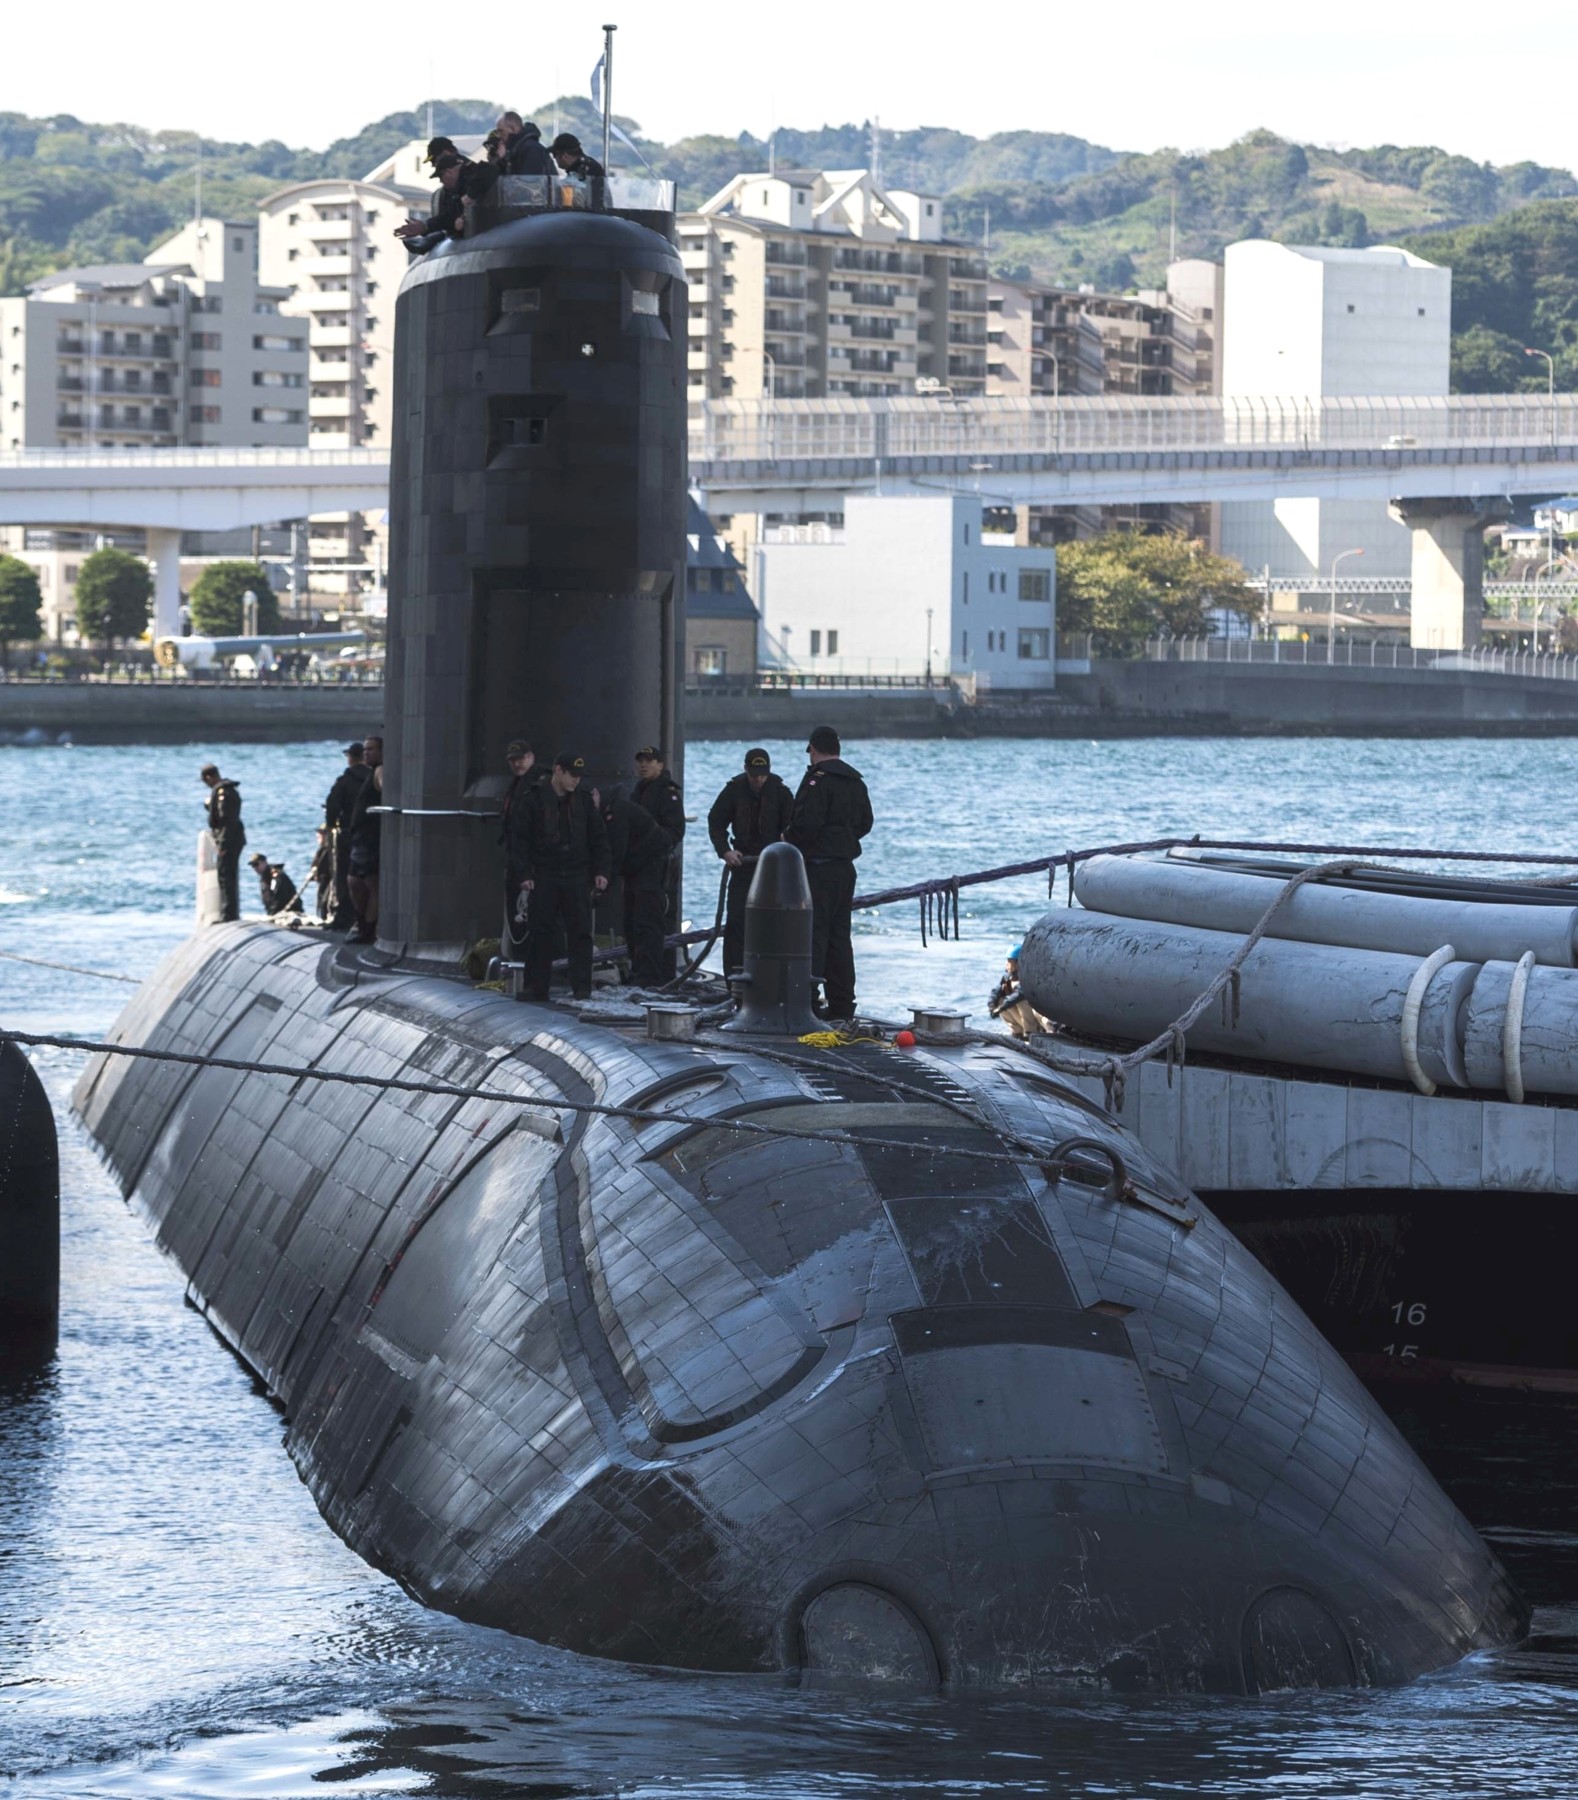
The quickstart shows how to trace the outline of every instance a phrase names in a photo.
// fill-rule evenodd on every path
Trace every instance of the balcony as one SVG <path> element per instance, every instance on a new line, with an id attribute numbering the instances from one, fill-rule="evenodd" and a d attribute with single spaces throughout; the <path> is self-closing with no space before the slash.
<path id="1" fill-rule="evenodd" d="M 351 220 L 320 220 L 309 223 L 304 229 L 304 235 L 315 244 L 331 242 L 348 242 L 355 236 L 356 228 Z"/>
<path id="2" fill-rule="evenodd" d="M 333 419 L 343 420 L 349 417 L 353 410 L 352 399 L 347 391 L 334 395 L 312 394 L 308 402 L 310 418 L 314 421 Z"/>
<path id="3" fill-rule="evenodd" d="M 807 290 L 805 281 L 783 276 L 770 275 L 767 279 L 767 294 L 769 298 L 796 300 L 802 301 L 806 298 Z"/>
<path id="4" fill-rule="evenodd" d="M 84 415 L 80 412 L 69 412 L 63 410 L 57 411 L 56 420 L 56 429 L 81 429 L 84 424 Z"/>
<path id="5" fill-rule="evenodd" d="M 948 341 L 950 345 L 985 347 L 988 340 L 988 333 L 980 327 L 968 325 L 958 325 L 950 323 L 948 331 Z"/>
<path id="6" fill-rule="evenodd" d="M 765 260 L 770 265 L 805 267 L 807 263 L 807 253 L 804 245 L 769 242 L 766 247 Z"/>
<path id="7" fill-rule="evenodd" d="M 807 330 L 803 315 L 786 313 L 777 309 L 768 309 L 765 319 L 766 329 L 777 332 L 799 335 L 804 335 Z"/>

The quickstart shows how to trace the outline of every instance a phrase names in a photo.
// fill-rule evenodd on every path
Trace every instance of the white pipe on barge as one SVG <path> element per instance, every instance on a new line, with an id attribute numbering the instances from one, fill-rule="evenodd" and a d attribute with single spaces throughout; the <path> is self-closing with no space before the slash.
<path id="1" fill-rule="evenodd" d="M 1578 960 L 1578 907 L 1433 899 L 1324 884 L 1317 879 L 1290 895 L 1268 927 L 1268 935 L 1278 939 L 1423 957 L 1450 943 L 1465 962 L 1515 961 L 1530 949 L 1541 966 L 1571 969 Z M 1217 868 L 1188 859 L 1157 860 L 1100 855 L 1080 865 L 1074 877 L 1074 892 L 1081 905 L 1099 913 L 1244 935 L 1254 928 L 1285 883 L 1280 878 Z"/>
<path id="2" fill-rule="evenodd" d="M 1187 1047 L 1248 1060 L 1275 1062 L 1377 1077 L 1433 1091 L 1429 1084 L 1509 1093 L 1578 1094 L 1578 970 L 1528 965 L 1506 960 L 1479 962 L 1455 957 L 1425 975 L 1423 958 L 1349 946 L 1310 944 L 1266 936 L 1250 951 L 1239 974 L 1237 1004 L 1210 1008 L 1185 1034 Z M 1036 1010 L 1081 1035 L 1143 1043 L 1167 1032 L 1240 947 L 1241 934 L 1110 915 L 1081 908 L 1050 911 L 1025 935 L 1019 963 L 1023 991 Z"/>

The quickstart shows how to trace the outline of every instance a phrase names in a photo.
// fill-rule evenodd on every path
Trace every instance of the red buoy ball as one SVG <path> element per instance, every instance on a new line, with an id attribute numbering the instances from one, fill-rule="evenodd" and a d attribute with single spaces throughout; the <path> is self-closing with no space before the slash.
<path id="1" fill-rule="evenodd" d="M 896 1033 L 893 1040 L 896 1047 L 907 1049 L 914 1048 L 916 1044 L 915 1034 L 911 1030 L 903 1029 Z"/>

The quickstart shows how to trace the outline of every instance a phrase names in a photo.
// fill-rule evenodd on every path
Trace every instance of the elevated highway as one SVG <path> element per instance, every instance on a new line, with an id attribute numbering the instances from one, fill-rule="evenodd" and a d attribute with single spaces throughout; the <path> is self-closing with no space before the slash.
<path id="1" fill-rule="evenodd" d="M 388 452 L 370 449 L 179 448 L 166 450 L 41 448 L 0 452 L 0 524 L 145 528 L 155 571 L 154 636 L 174 636 L 179 630 L 179 550 L 182 531 L 216 531 L 333 513 L 384 509 L 388 503 Z"/>
<path id="2" fill-rule="evenodd" d="M 832 494 L 972 488 L 1003 504 L 1092 505 L 1256 500 L 1299 497 L 1396 500 L 1504 498 L 1515 493 L 1564 491 L 1578 486 L 1578 396 L 1516 395 L 1375 399 L 1067 398 L 903 398 L 708 402 L 691 427 L 691 479 L 716 511 L 818 511 Z"/>
<path id="3" fill-rule="evenodd" d="M 1175 398 L 965 399 L 944 394 L 901 398 L 707 402 L 691 422 L 691 479 L 713 512 L 825 511 L 848 493 L 912 494 L 968 489 L 988 503 L 1088 505 L 1228 501 L 1303 497 L 1387 500 L 1414 532 L 1414 642 L 1426 648 L 1455 648 L 1475 640 L 1480 606 L 1479 534 L 1515 494 L 1578 491 L 1578 396 L 1505 395 L 1326 400 Z M 384 450 L 243 449 L 102 450 L 29 449 L 0 453 L 0 524 L 144 527 L 156 566 L 156 632 L 177 629 L 179 534 L 387 506 L 389 458 Z"/>

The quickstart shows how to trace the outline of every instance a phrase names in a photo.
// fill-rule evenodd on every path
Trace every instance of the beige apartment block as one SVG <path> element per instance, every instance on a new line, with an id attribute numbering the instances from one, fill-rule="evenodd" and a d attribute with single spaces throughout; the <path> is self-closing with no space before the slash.
<path id="1" fill-rule="evenodd" d="M 914 395 L 918 382 L 965 394 L 986 391 L 988 270 L 981 250 L 943 239 L 941 199 L 882 187 L 867 170 L 778 172 L 738 175 L 699 209 L 679 219 L 680 248 L 689 286 L 689 397 L 694 417 L 706 399 Z"/>
<path id="2" fill-rule="evenodd" d="M 200 218 L 138 263 L 63 270 L 34 282 L 25 296 L 0 301 L 0 443 L 7 447 L 150 448 L 182 445 L 287 446 L 306 442 L 306 331 L 280 315 L 289 290 L 261 285 L 256 274 L 257 225 Z"/>
<path id="3" fill-rule="evenodd" d="M 426 211 L 429 192 L 372 181 L 318 180 L 283 188 L 263 201 L 259 217 L 259 266 L 267 280 L 291 291 L 283 312 L 307 323 L 310 355 L 306 399 L 309 445 L 326 449 L 388 445 L 390 433 L 395 301 L 408 256 L 393 234 L 411 211 Z M 313 519 L 308 527 L 308 582 L 314 596 L 357 603 L 378 593 L 384 562 L 382 521 L 357 514 Z"/>
<path id="4" fill-rule="evenodd" d="M 1209 395 L 1220 391 L 1221 265 L 1193 259 L 1169 266 L 1167 288 L 1122 295 L 994 278 L 990 281 L 986 393 L 1013 398 L 1039 397 L 1124 396 L 1134 398 Z M 1092 535 L 1114 528 L 1171 529 L 1210 539 L 1214 531 L 1210 508 L 1138 505 L 1120 508 L 1019 508 L 1017 530 L 1023 542 L 1042 543 Z"/>

